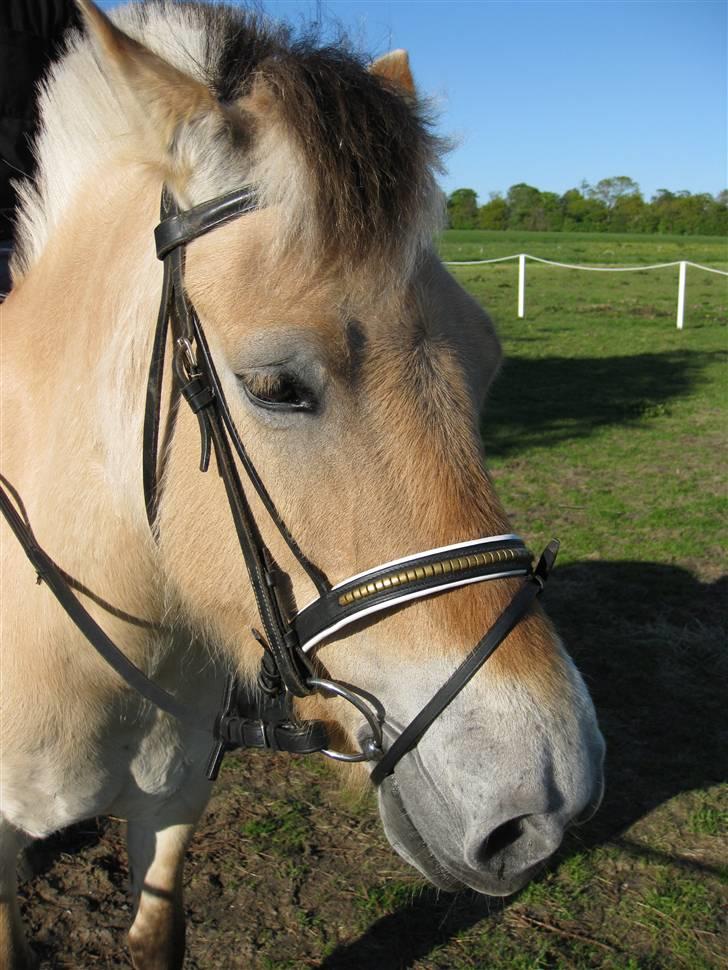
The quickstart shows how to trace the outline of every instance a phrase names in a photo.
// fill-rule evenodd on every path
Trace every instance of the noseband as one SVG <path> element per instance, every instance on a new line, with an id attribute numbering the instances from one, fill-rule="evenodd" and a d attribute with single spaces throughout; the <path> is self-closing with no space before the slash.
<path id="1" fill-rule="evenodd" d="M 168 191 L 163 191 L 160 223 L 155 230 L 157 254 L 164 264 L 163 285 L 147 385 L 143 441 L 143 487 L 149 526 L 157 539 L 160 490 L 159 430 L 166 346 L 171 329 L 175 393 L 182 396 L 198 419 L 201 444 L 200 471 L 207 472 L 212 454 L 224 487 L 263 630 L 250 631 L 263 649 L 255 698 L 251 699 L 233 675 L 228 678 L 221 707 L 212 730 L 215 742 L 206 773 L 215 779 L 225 752 L 235 748 L 256 747 L 302 754 L 320 752 L 339 761 L 374 761 L 371 779 L 378 786 L 462 690 L 526 613 L 546 582 L 558 550 L 558 541 L 550 542 L 534 569 L 531 554 L 517 535 L 492 536 L 433 549 L 375 567 L 332 586 L 323 572 L 305 555 L 283 521 L 252 462 L 232 418 L 200 319 L 184 290 L 186 244 L 200 236 L 257 208 L 256 194 L 247 187 L 181 212 Z M 387 748 L 384 741 L 385 709 L 378 699 L 361 688 L 318 676 L 313 655 L 316 645 L 355 623 L 374 623 L 380 614 L 431 595 L 465 585 L 513 577 L 524 579 L 511 601 L 477 645 L 404 730 Z M 38 546 L 18 492 L 0 475 L 0 508 L 38 574 L 89 642 L 129 685 L 161 710 L 194 725 L 194 713 L 140 671 L 105 634 L 72 591 L 80 587 Z M 281 589 L 288 578 L 274 561 L 261 536 L 238 472 L 239 464 L 289 549 L 317 590 L 317 599 L 291 615 Z M 292 714 L 292 699 L 318 693 L 345 699 L 362 714 L 369 728 L 361 733 L 359 753 L 351 754 L 332 750 L 324 721 L 297 721 Z"/>

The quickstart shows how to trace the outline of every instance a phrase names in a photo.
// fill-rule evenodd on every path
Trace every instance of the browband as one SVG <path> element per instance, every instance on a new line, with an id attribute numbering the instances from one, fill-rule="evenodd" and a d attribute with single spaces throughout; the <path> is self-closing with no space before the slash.
<path id="1" fill-rule="evenodd" d="M 179 210 L 163 219 L 154 230 L 157 256 L 162 261 L 174 250 L 228 222 L 257 209 L 259 205 L 255 191 L 251 186 L 245 186 L 240 189 L 210 201 L 204 202 L 185 211 Z"/>

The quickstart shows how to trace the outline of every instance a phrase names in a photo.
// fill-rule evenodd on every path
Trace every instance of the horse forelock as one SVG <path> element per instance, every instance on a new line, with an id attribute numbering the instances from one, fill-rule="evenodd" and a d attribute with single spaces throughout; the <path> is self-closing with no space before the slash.
<path id="1" fill-rule="evenodd" d="M 204 118 L 177 131 L 171 149 L 184 154 L 184 164 L 173 182 L 184 204 L 191 205 L 251 181 L 263 204 L 281 211 L 279 248 L 298 244 L 308 254 L 355 264 L 367 258 L 407 268 L 438 226 L 444 206 L 433 179 L 444 143 L 433 135 L 424 103 L 372 72 L 346 42 L 322 44 L 313 33 L 296 37 L 289 26 L 274 24 L 244 9 L 227 5 L 150 0 L 114 11 L 112 18 L 122 30 L 211 92 L 222 113 L 207 125 Z M 116 83 L 106 75 L 89 38 L 75 30 L 69 35 L 66 52 L 52 68 L 41 89 L 39 105 L 41 124 L 35 147 L 39 170 L 34 180 L 21 185 L 14 273 L 22 277 L 36 261 L 91 168 L 102 168 L 121 155 L 137 162 L 159 164 L 164 178 L 165 158 L 149 158 L 149 137 L 130 114 Z"/>

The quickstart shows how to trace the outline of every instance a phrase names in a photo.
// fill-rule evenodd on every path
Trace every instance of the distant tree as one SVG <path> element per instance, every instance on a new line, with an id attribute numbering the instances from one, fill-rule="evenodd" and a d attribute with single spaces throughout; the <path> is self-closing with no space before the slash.
<path id="1" fill-rule="evenodd" d="M 549 192 L 541 192 L 541 206 L 543 217 L 543 228 L 548 231 L 558 231 L 562 229 L 564 216 L 560 198 L 557 193 Z"/>
<path id="2" fill-rule="evenodd" d="M 657 231 L 663 233 L 677 233 L 680 219 L 680 204 L 678 194 L 666 189 L 658 189 L 650 204 L 655 217 Z"/>
<path id="3" fill-rule="evenodd" d="M 560 196 L 552 192 L 544 192 L 526 183 L 518 183 L 510 187 L 505 198 L 499 193 L 491 193 L 489 201 L 478 208 L 476 191 L 466 188 L 455 190 L 448 199 L 448 219 L 450 227 L 464 229 L 472 228 L 565 231 L 653 232 L 687 234 L 728 235 L 728 188 L 715 195 L 659 189 L 649 202 L 645 201 L 636 182 L 627 176 L 618 176 L 600 180 L 594 187 L 585 181 Z"/>
<path id="4" fill-rule="evenodd" d="M 579 189 L 570 189 L 561 198 L 561 202 L 563 214 L 563 229 L 567 231 L 601 231 L 606 225 L 607 209 L 604 203 L 594 198 L 586 198 Z"/>
<path id="5" fill-rule="evenodd" d="M 525 183 L 519 183 L 510 187 L 506 197 L 509 213 L 508 227 L 512 229 L 535 229 L 542 228 L 538 225 L 542 201 L 540 190 Z"/>
<path id="6" fill-rule="evenodd" d="M 647 206 L 640 192 L 635 193 L 624 194 L 617 197 L 609 208 L 608 219 L 608 230 L 615 232 L 643 232 Z"/>
<path id="7" fill-rule="evenodd" d="M 699 233 L 715 235 L 724 235 L 728 230 L 728 207 L 725 203 L 721 204 L 720 197 L 714 197 L 707 193 L 694 194 L 680 193 L 676 201 L 676 205 L 678 210 L 676 231 L 686 234 L 693 233 Z"/>
<path id="8" fill-rule="evenodd" d="M 714 198 L 709 193 L 691 194 L 687 193 L 679 202 L 680 216 L 678 223 L 678 231 L 685 234 L 705 232 L 711 221 L 715 204 Z"/>
<path id="9" fill-rule="evenodd" d="M 606 207 L 611 209 L 620 199 L 629 196 L 640 195 L 639 185 L 632 179 L 626 176 L 617 176 L 603 179 L 594 186 L 589 188 L 587 195 L 603 203 Z"/>
<path id="10" fill-rule="evenodd" d="M 477 220 L 478 228 L 493 230 L 504 230 L 508 227 L 509 209 L 506 200 L 498 193 L 492 193 L 489 202 L 485 204 L 478 209 L 478 216 Z"/>
<path id="11" fill-rule="evenodd" d="M 471 229 L 476 227 L 478 215 L 477 194 L 474 190 L 467 188 L 461 188 L 452 192 L 447 201 L 448 222 L 450 227 L 456 229 Z"/>
<path id="12" fill-rule="evenodd" d="M 728 188 L 717 194 L 710 209 L 710 214 L 705 227 L 700 231 L 708 234 L 713 234 L 717 235 L 728 236 Z"/>
<path id="13" fill-rule="evenodd" d="M 675 217 L 675 193 L 667 189 L 658 189 L 650 200 L 650 208 L 651 209 L 655 232 L 672 232 L 672 228 Z"/>

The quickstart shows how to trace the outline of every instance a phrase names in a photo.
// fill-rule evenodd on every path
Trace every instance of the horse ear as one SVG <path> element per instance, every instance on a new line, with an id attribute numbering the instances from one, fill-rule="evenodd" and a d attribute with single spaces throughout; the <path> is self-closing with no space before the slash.
<path id="1" fill-rule="evenodd" d="M 397 49 L 379 57 L 371 64 L 369 69 L 372 74 L 384 78 L 398 88 L 403 93 L 409 96 L 414 96 L 416 92 L 413 78 L 410 67 L 408 52 L 402 49 Z"/>
<path id="2" fill-rule="evenodd" d="M 209 89 L 180 71 L 119 29 L 91 0 L 76 0 L 84 19 L 87 30 L 102 61 L 101 68 L 115 73 L 128 89 L 168 145 L 179 126 L 210 112 L 220 110 Z"/>

